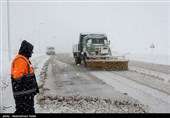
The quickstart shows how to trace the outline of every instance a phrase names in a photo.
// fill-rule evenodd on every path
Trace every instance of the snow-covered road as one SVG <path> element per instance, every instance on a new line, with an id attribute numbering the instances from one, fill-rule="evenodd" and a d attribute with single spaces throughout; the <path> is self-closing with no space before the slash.
<path id="1" fill-rule="evenodd" d="M 142 103 L 149 106 L 150 109 L 149 112 L 170 112 L 170 95 L 169 70 L 170 66 L 160 65 L 134 61 L 131 61 L 129 65 L 129 70 L 127 71 L 90 71 L 80 67 L 83 71 L 88 71 L 89 75 L 91 75 L 98 79 L 99 79 L 108 85 L 112 86 L 115 92 L 115 90 L 121 93 L 127 93 L 128 96 L 140 101 Z M 65 63 L 73 64 L 73 59 L 71 62 L 71 57 L 63 58 L 62 57 L 67 55 L 57 55 L 57 59 Z"/>
<path id="2" fill-rule="evenodd" d="M 57 113 L 68 112 L 75 113 L 104 112 L 108 113 L 129 112 L 152 112 L 156 113 L 159 112 L 170 113 L 170 91 L 169 70 L 170 66 L 150 64 L 148 63 L 131 61 L 129 64 L 129 71 L 94 71 L 83 67 L 82 65 L 78 66 L 74 64 L 74 59 L 68 54 L 58 54 L 53 56 L 46 56 L 46 55 L 34 58 L 32 62 L 34 66 L 36 75 L 40 89 L 40 94 L 35 97 L 35 108 L 37 113 Z M 5 80 L 7 81 L 0 82 L 4 84 L 2 85 L 0 91 L 1 95 L 1 103 L 0 112 L 7 113 L 11 113 L 15 111 L 15 106 L 12 94 L 10 79 Z M 9 78 L 8 74 L 5 78 Z"/>
<path id="3" fill-rule="evenodd" d="M 126 93 L 130 96 L 140 101 L 141 103 L 149 105 L 150 109 L 150 112 L 162 112 L 166 113 L 167 111 L 169 114 L 170 110 L 170 91 L 168 95 L 167 93 L 169 92 L 164 93 L 163 91 L 159 91 L 159 90 L 153 88 L 146 83 L 144 84 L 142 84 L 136 81 L 133 81 L 137 78 L 134 78 L 134 80 L 130 79 L 128 79 L 128 76 L 122 76 L 123 74 L 121 76 L 121 72 L 103 72 L 96 71 L 90 73 L 92 74 L 113 87 L 118 91 L 119 91 L 122 93 Z M 166 90 L 169 91 L 170 89 Z M 148 83 L 151 84 L 153 83 Z M 131 74 L 130 72 L 129 74 Z M 138 77 L 140 77 L 139 75 Z"/>
<path id="4" fill-rule="evenodd" d="M 63 58 L 62 61 L 59 61 L 59 55 L 56 56 L 51 56 L 48 66 L 48 71 L 46 70 L 47 74 L 43 82 L 42 81 L 43 85 L 40 89 L 40 95 L 37 96 L 37 101 L 39 105 L 41 106 L 37 107 L 37 112 L 49 112 L 53 113 L 64 112 L 79 112 L 84 113 L 93 112 L 114 112 L 112 113 L 119 112 L 145 112 L 147 111 L 146 106 L 142 104 L 136 100 L 131 97 L 119 92 L 115 90 L 115 88 L 111 86 L 99 79 L 95 76 L 91 75 L 87 69 L 81 66 L 77 66 L 69 60 L 70 58 L 71 57 L 64 58 L 64 56 L 60 56 Z M 93 98 L 97 100 L 95 104 L 93 101 Z M 58 101 L 63 98 L 62 103 Z M 107 100 L 111 102 L 112 103 L 105 102 L 105 99 L 107 102 Z M 70 107 L 70 102 L 74 102 L 71 105 Z M 93 105 L 93 107 L 88 107 L 86 106 L 90 106 Z M 59 107 L 58 104 L 62 104 Z M 104 103 L 106 105 L 103 105 L 103 101 Z M 117 104 L 117 102 L 119 103 L 121 104 Z M 67 99 L 69 100 L 64 100 Z M 122 104 L 124 105 L 119 105 Z"/>

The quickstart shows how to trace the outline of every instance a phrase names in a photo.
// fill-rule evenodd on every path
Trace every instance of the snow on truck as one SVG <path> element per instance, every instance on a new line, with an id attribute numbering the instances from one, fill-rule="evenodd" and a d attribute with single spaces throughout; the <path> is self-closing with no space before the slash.
<path id="1" fill-rule="evenodd" d="M 86 33 L 80 33 L 79 42 L 73 46 L 73 54 L 75 61 L 76 64 L 82 64 L 82 63 L 86 66 L 84 67 L 88 67 L 92 69 L 96 69 L 113 70 L 128 70 L 128 60 L 124 59 L 121 59 L 115 56 L 112 56 L 112 53 L 110 47 L 110 42 L 105 34 L 104 34 Z"/>

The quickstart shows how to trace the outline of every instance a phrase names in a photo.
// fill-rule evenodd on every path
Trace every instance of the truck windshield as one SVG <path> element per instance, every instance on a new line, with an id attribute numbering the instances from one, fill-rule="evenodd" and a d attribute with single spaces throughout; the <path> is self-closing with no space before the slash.
<path id="1" fill-rule="evenodd" d="M 93 39 L 92 42 L 92 44 L 105 44 L 106 40 L 107 39 Z"/>

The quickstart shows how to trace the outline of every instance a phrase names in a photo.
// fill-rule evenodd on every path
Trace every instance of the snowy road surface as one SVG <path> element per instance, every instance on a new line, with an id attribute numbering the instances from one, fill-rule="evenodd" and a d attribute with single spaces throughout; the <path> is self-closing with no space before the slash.
<path id="1" fill-rule="evenodd" d="M 145 104 L 149 105 L 151 108 L 150 112 L 170 112 L 170 94 L 165 93 L 162 91 L 157 90 L 159 89 L 155 89 L 151 87 L 147 84 L 142 84 L 137 82 L 127 78 L 129 77 L 127 76 L 122 76 L 120 71 L 118 75 L 117 72 L 113 73 L 107 72 L 90 72 L 105 82 L 109 85 L 113 86 L 116 90 L 121 92 L 125 92 L 130 96 L 140 101 Z"/>
<path id="2" fill-rule="evenodd" d="M 47 72 L 46 79 L 42 82 L 40 82 L 44 84 L 40 87 L 40 93 L 41 93 L 37 98 L 37 103 L 41 105 L 38 107 L 37 105 L 37 111 L 35 112 L 49 112 L 49 111 L 53 113 L 58 112 L 81 112 L 79 113 L 97 112 L 145 112 L 147 111 L 146 106 L 142 104 L 138 101 L 129 96 L 123 94 L 118 91 L 117 92 L 114 88 L 103 81 L 90 74 L 88 70 L 81 66 L 80 67 L 75 65 L 73 61 L 68 59 L 72 59 L 66 55 L 68 57 L 62 56 L 62 61 L 64 62 L 58 61 L 61 59 L 58 59 L 59 55 L 57 56 L 52 56 L 48 62 L 47 66 L 48 66 Z M 62 103 L 58 102 L 62 99 Z M 70 101 L 73 101 L 71 102 L 71 107 L 70 105 Z M 110 103 L 108 102 L 104 102 L 106 101 L 110 101 Z M 58 104 L 62 104 L 59 107 Z M 95 106 L 93 107 L 87 107 L 89 106 Z M 94 104 L 94 100 L 95 98 L 95 102 Z"/>
<path id="3" fill-rule="evenodd" d="M 82 65 L 78 66 L 74 64 L 74 60 L 70 54 L 59 54 L 52 56 L 45 56 L 37 57 L 32 60 L 37 78 L 40 90 L 40 94 L 35 97 L 35 108 L 37 113 L 75 113 L 90 113 L 88 112 L 97 113 L 112 113 L 143 112 L 155 112 L 153 113 L 161 112 L 170 113 L 170 83 L 169 74 L 170 66 L 152 64 L 148 63 L 134 61 L 130 61 L 128 71 L 97 71 L 88 69 L 83 67 Z M 3 86 L 1 86 L 1 95 L 3 94 L 0 111 L 2 112 L 9 113 L 14 112 L 15 108 L 13 97 L 12 95 L 10 79 L 6 80 L 8 81 L 3 81 Z"/>
<path id="4" fill-rule="evenodd" d="M 132 100 L 137 104 L 142 104 L 146 107 L 145 112 L 170 112 L 170 83 L 167 81 L 165 82 L 166 77 L 170 72 L 165 70 L 170 67 L 168 66 L 149 64 L 145 63 L 141 64 L 142 62 L 136 63 L 138 62 L 130 62 L 130 69 L 127 71 L 94 71 L 87 69 L 82 66 L 76 66 L 73 59 L 70 55 L 64 54 L 59 54 L 56 56 L 52 56 L 49 62 L 47 78 L 49 78 L 44 82 L 43 89 L 44 91 L 42 96 L 47 97 L 51 96 L 53 98 L 57 96 L 90 96 L 102 98 L 106 98 L 116 100 L 125 101 L 129 101 L 133 104 Z M 50 105 L 45 107 L 49 108 L 51 104 L 50 101 L 56 101 L 54 100 L 45 101 L 43 102 Z M 166 76 L 162 77 L 158 76 L 158 73 L 164 74 Z M 57 112 L 56 110 L 52 109 L 51 112 Z M 148 73 L 147 69 L 148 70 L 153 72 L 152 73 Z M 78 111 L 72 110 L 73 113 Z M 139 70 L 140 67 L 144 71 Z M 121 112 L 126 112 L 124 111 L 117 110 Z M 112 112 L 109 110 L 107 110 L 107 112 Z M 131 113 L 136 111 L 132 110 Z M 112 111 L 113 113 L 117 111 Z M 135 107 L 132 109 L 136 109 Z M 66 111 L 69 112 L 69 110 Z"/>

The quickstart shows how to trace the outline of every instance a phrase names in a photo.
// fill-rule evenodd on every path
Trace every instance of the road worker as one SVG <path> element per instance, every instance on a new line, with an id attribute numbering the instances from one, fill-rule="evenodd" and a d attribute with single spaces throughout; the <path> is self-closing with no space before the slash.
<path id="1" fill-rule="evenodd" d="M 33 114 L 35 113 L 34 104 L 34 97 L 39 91 L 38 86 L 36 80 L 36 76 L 35 76 L 33 67 L 29 59 L 32 55 L 33 51 L 33 45 L 25 40 L 23 40 L 20 47 L 19 51 L 15 58 L 13 59 L 11 67 L 11 78 L 13 94 L 15 102 L 15 107 L 16 109 L 15 114 Z"/>

